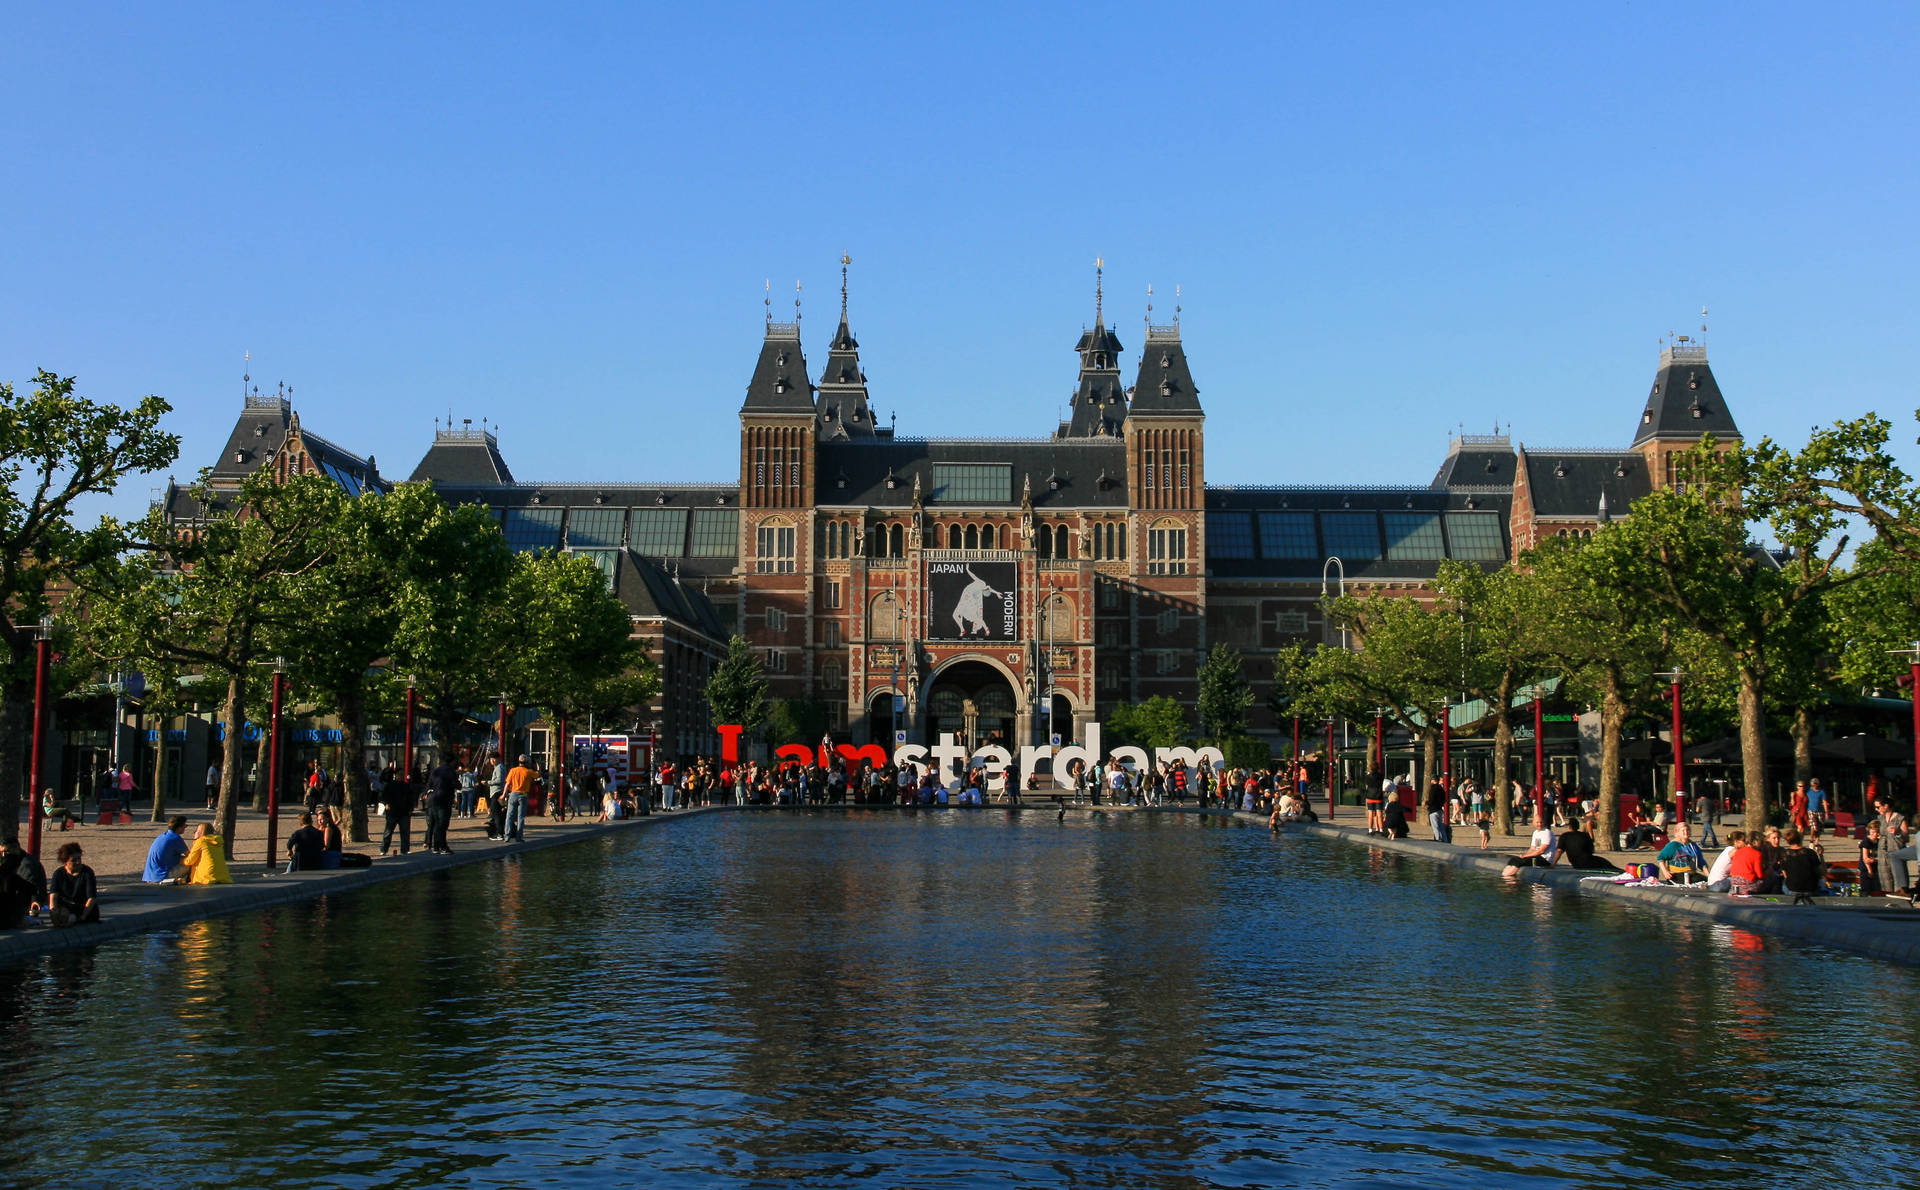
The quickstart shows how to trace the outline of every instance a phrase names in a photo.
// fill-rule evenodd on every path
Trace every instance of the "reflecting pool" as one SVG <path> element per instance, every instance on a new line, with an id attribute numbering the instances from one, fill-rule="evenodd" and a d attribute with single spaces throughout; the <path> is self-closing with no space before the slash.
<path id="1" fill-rule="evenodd" d="M 1079 816 L 991 811 L 718 813 L 605 839 L 0 968 L 1 1184 L 267 1186 L 1598 1186 L 1903 1185 L 1920 1011 L 1913 973 L 1870 960 L 1438 867 L 1416 859 L 1190 816 Z"/>

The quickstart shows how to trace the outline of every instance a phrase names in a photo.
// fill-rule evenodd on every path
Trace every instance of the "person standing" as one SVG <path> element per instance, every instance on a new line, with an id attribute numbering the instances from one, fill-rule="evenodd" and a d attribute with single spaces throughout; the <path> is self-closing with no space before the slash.
<path id="1" fill-rule="evenodd" d="M 1804 833 L 1810 826 L 1809 807 L 1810 801 L 1806 780 L 1796 781 L 1795 787 L 1789 797 L 1789 813 L 1793 828 Z"/>
<path id="2" fill-rule="evenodd" d="M 1425 807 L 1434 841 L 1451 844 L 1451 826 L 1448 813 L 1448 794 L 1441 782 L 1435 781 L 1429 785 L 1425 800 Z"/>
<path id="3" fill-rule="evenodd" d="M 411 818 L 414 808 L 415 791 L 406 776 L 394 770 L 384 780 L 385 796 L 385 829 L 380 855 L 388 855 L 397 828 L 400 835 L 400 852 L 403 856 L 410 851 L 411 833 Z"/>
<path id="4" fill-rule="evenodd" d="M 443 757 L 427 777 L 428 792 L 426 809 L 427 847 L 431 854 L 452 854 L 447 836 L 457 790 L 458 775 L 455 766 Z"/>
<path id="5" fill-rule="evenodd" d="M 524 825 L 528 799 L 533 790 L 537 778 L 534 770 L 528 767 L 528 756 L 521 754 L 512 770 L 507 773 L 505 780 L 507 806 L 505 832 L 508 841 L 522 841 L 524 837 Z"/>
<path id="6" fill-rule="evenodd" d="M 171 817 L 166 827 L 154 840 L 149 849 L 142 878 L 143 882 L 151 884 L 167 883 L 174 879 L 175 871 L 189 852 L 188 844 L 181 833 L 187 825 L 187 818 L 181 814 Z"/>
<path id="7" fill-rule="evenodd" d="M 209 763 L 205 776 L 205 809 L 210 811 L 216 808 L 220 781 L 220 770 L 217 763 Z"/>
<path id="8" fill-rule="evenodd" d="M 128 765 L 121 765 L 116 778 L 116 788 L 119 799 L 119 813 L 129 813 L 136 788 L 135 781 Z"/>

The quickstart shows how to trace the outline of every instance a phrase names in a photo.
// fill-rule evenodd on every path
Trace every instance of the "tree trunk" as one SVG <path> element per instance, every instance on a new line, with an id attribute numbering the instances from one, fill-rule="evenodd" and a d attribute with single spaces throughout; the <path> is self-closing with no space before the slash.
<path id="1" fill-rule="evenodd" d="M 1598 798 L 1592 834 L 1604 851 L 1616 846 L 1619 827 L 1619 796 L 1622 738 L 1627 709 L 1617 675 L 1608 671 L 1605 675 L 1601 713 L 1602 731 Z"/>
<path id="2" fill-rule="evenodd" d="M 245 722 L 245 673 L 237 669 L 229 675 L 224 714 L 226 727 L 218 809 L 218 830 L 230 861 L 235 855 L 235 831 L 239 803 L 244 790 L 242 767 L 242 753 Z M 263 747 L 268 745 L 263 736 Z"/>
<path id="3" fill-rule="evenodd" d="M 150 821 L 156 823 L 165 822 L 163 790 L 166 726 L 168 717 L 163 715 L 155 715 L 154 772 L 152 782 L 152 796 L 153 800 Z"/>
<path id="4" fill-rule="evenodd" d="M 1765 749 L 1764 680 L 1763 674 L 1751 666 L 1742 664 L 1739 672 L 1740 684 L 1738 702 L 1745 805 L 1744 826 L 1754 837 L 1763 831 L 1768 818 L 1768 798 L 1766 784 Z"/>
<path id="5" fill-rule="evenodd" d="M 1423 753 L 1422 758 L 1421 779 L 1416 790 L 1416 808 L 1424 804 L 1427 789 L 1438 779 L 1440 734 L 1432 725 L 1433 719 L 1429 718 L 1422 730 Z"/>
<path id="6" fill-rule="evenodd" d="M 341 764 L 348 814 L 348 840 L 357 843 L 369 843 L 368 824 L 368 809 L 370 794 L 365 758 L 365 733 L 366 713 L 364 690 L 341 691 L 336 700 L 340 708 L 342 739 Z"/>
<path id="7" fill-rule="evenodd" d="M 24 785 L 29 760 L 24 753 L 30 742 L 33 714 L 32 685 L 30 681 L 8 683 L 0 693 L 0 837 L 15 838 L 22 809 L 24 798 L 36 797 L 38 792 Z M 15 657 L 14 673 L 22 672 L 21 659 Z M 32 665 L 26 665 L 25 672 L 32 674 Z"/>
<path id="8" fill-rule="evenodd" d="M 1492 800 L 1496 832 L 1502 835 L 1514 834 L 1511 802 L 1509 794 L 1511 758 L 1514 740 L 1509 705 L 1503 705 L 1496 713 L 1492 771 L 1488 788 L 1483 794 Z M 1503 702 L 1510 704 L 1510 696 Z"/>
<path id="9" fill-rule="evenodd" d="M 1810 711 L 1802 706 L 1794 712 L 1792 730 L 1794 749 L 1794 774 L 1797 782 L 1810 783 L 1813 775 L 1812 743 L 1813 725 Z"/>

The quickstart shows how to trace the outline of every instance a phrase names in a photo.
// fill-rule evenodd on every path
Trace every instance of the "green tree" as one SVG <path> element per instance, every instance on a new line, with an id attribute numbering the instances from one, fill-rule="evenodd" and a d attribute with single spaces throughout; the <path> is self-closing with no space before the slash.
<path id="1" fill-rule="evenodd" d="M 1766 824 L 1765 736 L 1768 684 L 1799 646 L 1793 638 L 1815 620 L 1806 607 L 1854 576 L 1838 566 L 1847 544 L 1840 511 L 1807 499 L 1804 491 L 1765 476 L 1782 470 L 1793 474 L 1803 465 L 1769 448 L 1764 463 L 1742 449 L 1719 453 L 1710 438 L 1681 459 L 1689 483 L 1655 491 L 1635 502 L 1630 516 L 1595 533 L 1591 546 L 1619 588 L 1656 603 L 1670 621 L 1692 630 L 1722 651 L 1737 676 L 1746 825 L 1757 832 Z M 1749 537 L 1749 522 L 1764 524 L 1783 549 L 1778 552 L 1758 548 Z"/>
<path id="2" fill-rule="evenodd" d="M 436 725 L 436 743 L 443 756 L 455 749 L 469 709 L 492 705 L 502 692 L 518 696 L 507 663 L 514 631 L 507 586 L 514 571 L 514 557 L 490 511 L 477 505 L 461 505 L 435 514 L 431 539 L 402 572 L 394 594 L 398 617 L 391 655 L 392 670 L 414 679 L 423 706 Z"/>
<path id="3" fill-rule="evenodd" d="M 0 621 L 0 638 L 5 669 L 0 675 L 0 835 L 12 836 L 19 817 L 32 715 L 36 629 L 50 609 L 49 590 L 98 560 L 111 558 L 125 543 L 121 524 L 107 517 L 85 530 L 74 523 L 74 506 L 89 497 L 111 493 L 125 477 L 166 468 L 178 454 L 178 437 L 159 428 L 170 406 L 158 396 L 147 396 L 130 409 L 77 396 L 75 379 L 40 370 L 31 395 L 17 395 L 13 385 L 0 383 L 0 598 L 8 612 Z"/>
<path id="4" fill-rule="evenodd" d="M 1182 746 L 1189 737 L 1190 727 L 1184 706 L 1168 696 L 1155 696 L 1137 704 L 1118 703 L 1107 716 L 1107 725 L 1120 742 L 1145 748 L 1150 752 L 1157 748 Z"/>
<path id="5" fill-rule="evenodd" d="M 167 542 L 165 552 L 151 551 L 91 570 L 87 628 L 92 649 L 101 660 L 141 668 L 151 683 L 173 681 L 188 671 L 226 684 L 223 715 L 226 728 L 218 813 L 220 833 L 231 849 L 244 776 L 241 758 L 250 684 L 258 682 L 274 636 L 293 630 L 300 603 L 293 593 L 299 582 L 325 569 L 334 558 L 344 492 L 329 479 L 308 475 L 279 483 L 262 470 L 248 477 L 231 499 L 202 485 L 192 492 L 200 511 L 189 524 L 169 525 L 165 509 L 154 509 L 140 527 L 148 541 Z"/>
<path id="6" fill-rule="evenodd" d="M 1244 729 L 1247 710 L 1253 705 L 1253 695 L 1242 671 L 1242 658 L 1239 651 L 1224 641 L 1215 645 L 1200 668 L 1196 709 L 1203 737 L 1217 743 L 1239 735 Z"/>
<path id="7" fill-rule="evenodd" d="M 1850 685 L 1893 691 L 1909 677 L 1911 658 L 1897 655 L 1920 639 L 1920 561 L 1903 555 L 1881 538 L 1864 544 L 1855 554 L 1853 569 L 1861 574 L 1860 580 L 1835 590 L 1827 600 L 1840 679 Z"/>
<path id="8" fill-rule="evenodd" d="M 577 722 L 588 713 L 605 714 L 646 704 L 659 688 L 658 669 L 632 634 L 632 620 L 595 561 L 580 555 L 540 553 L 518 555 L 508 590 L 514 654 L 509 665 L 516 687 L 532 704 Z"/>
<path id="9" fill-rule="evenodd" d="M 774 703 L 767 720 L 772 737 L 782 742 L 797 742 L 812 747 L 827 733 L 827 718 L 825 709 L 811 699 L 783 699 Z"/>
<path id="10" fill-rule="evenodd" d="M 1513 834 L 1511 799 L 1508 795 L 1513 747 L 1513 700 L 1523 686 L 1540 678 L 1546 642 L 1542 621 L 1543 606 L 1536 578 L 1527 570 L 1507 566 L 1489 572 L 1474 564 L 1443 561 L 1434 581 L 1439 594 L 1435 609 L 1438 614 L 1453 613 L 1459 624 L 1461 692 L 1484 701 L 1488 711 L 1480 727 L 1490 724 L 1493 734 L 1493 772 L 1491 794 L 1496 828 L 1503 834 Z"/>
<path id="11" fill-rule="evenodd" d="M 1297 704 L 1316 716 L 1364 720 L 1377 714 L 1396 723 L 1423 742 L 1422 789 L 1437 779 L 1441 714 L 1459 690 L 1461 625 L 1457 615 L 1418 600 L 1377 592 L 1362 597 L 1344 596 L 1327 601 L 1330 620 L 1356 634 L 1356 649 L 1319 648 L 1312 653 L 1305 677 L 1307 692 Z"/>
<path id="12" fill-rule="evenodd" d="M 750 736 L 767 720 L 770 710 L 768 700 L 768 683 L 759 658 L 744 637 L 735 634 L 730 640 L 726 656 L 709 677 L 706 695 L 715 724 L 734 724 L 743 728 L 743 733 Z"/>
<path id="13" fill-rule="evenodd" d="M 1624 730 L 1630 715 L 1647 707 L 1662 687 L 1658 672 L 1671 664 L 1672 633 L 1650 599 L 1621 588 L 1609 570 L 1604 552 L 1591 550 L 1586 539 L 1553 537 L 1523 556 L 1520 563 L 1532 572 L 1533 596 L 1540 619 L 1539 638 L 1542 652 L 1560 666 L 1573 690 L 1587 693 L 1599 707 L 1601 734 L 1595 836 L 1607 841 L 1618 831 Z"/>

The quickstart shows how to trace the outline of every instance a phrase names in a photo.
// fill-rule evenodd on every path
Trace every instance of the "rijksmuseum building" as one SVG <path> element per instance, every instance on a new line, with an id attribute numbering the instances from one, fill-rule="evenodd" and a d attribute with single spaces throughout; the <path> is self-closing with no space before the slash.
<path id="1" fill-rule="evenodd" d="M 517 477 L 492 430 L 442 427 L 407 480 L 432 483 L 448 500 L 492 507 L 514 549 L 586 553 L 601 564 L 661 667 L 664 689 L 644 720 L 666 753 L 716 750 L 703 693 L 708 675 L 736 632 L 762 657 L 774 697 L 812 701 L 841 742 L 928 742 L 949 731 L 971 744 L 1070 741 L 1115 704 L 1164 695 L 1191 705 L 1201 659 L 1218 642 L 1241 649 L 1256 693 L 1252 729 L 1276 743 L 1280 730 L 1266 709 L 1267 652 L 1296 641 L 1331 641 L 1319 604 L 1324 590 L 1424 593 L 1443 558 L 1497 568 L 1547 534 L 1584 534 L 1674 477 L 1674 456 L 1707 435 L 1739 438 L 1700 344 L 1681 336 L 1664 349 L 1644 400 L 1621 394 L 1625 444 L 1595 449 L 1535 449 L 1500 435 L 1454 437 L 1427 485 L 1277 486 L 1208 482 L 1206 413 L 1178 323 L 1148 326 L 1133 356 L 1099 312 L 1079 336 L 1071 417 L 1028 438 L 912 436 L 878 424 L 842 289 L 841 320 L 811 363 L 798 324 L 768 321 L 739 406 L 739 471 L 698 486 Z M 230 483 L 256 467 L 331 475 L 350 490 L 389 486 L 374 463 L 310 431 L 283 396 L 251 394 L 212 479 Z"/>

